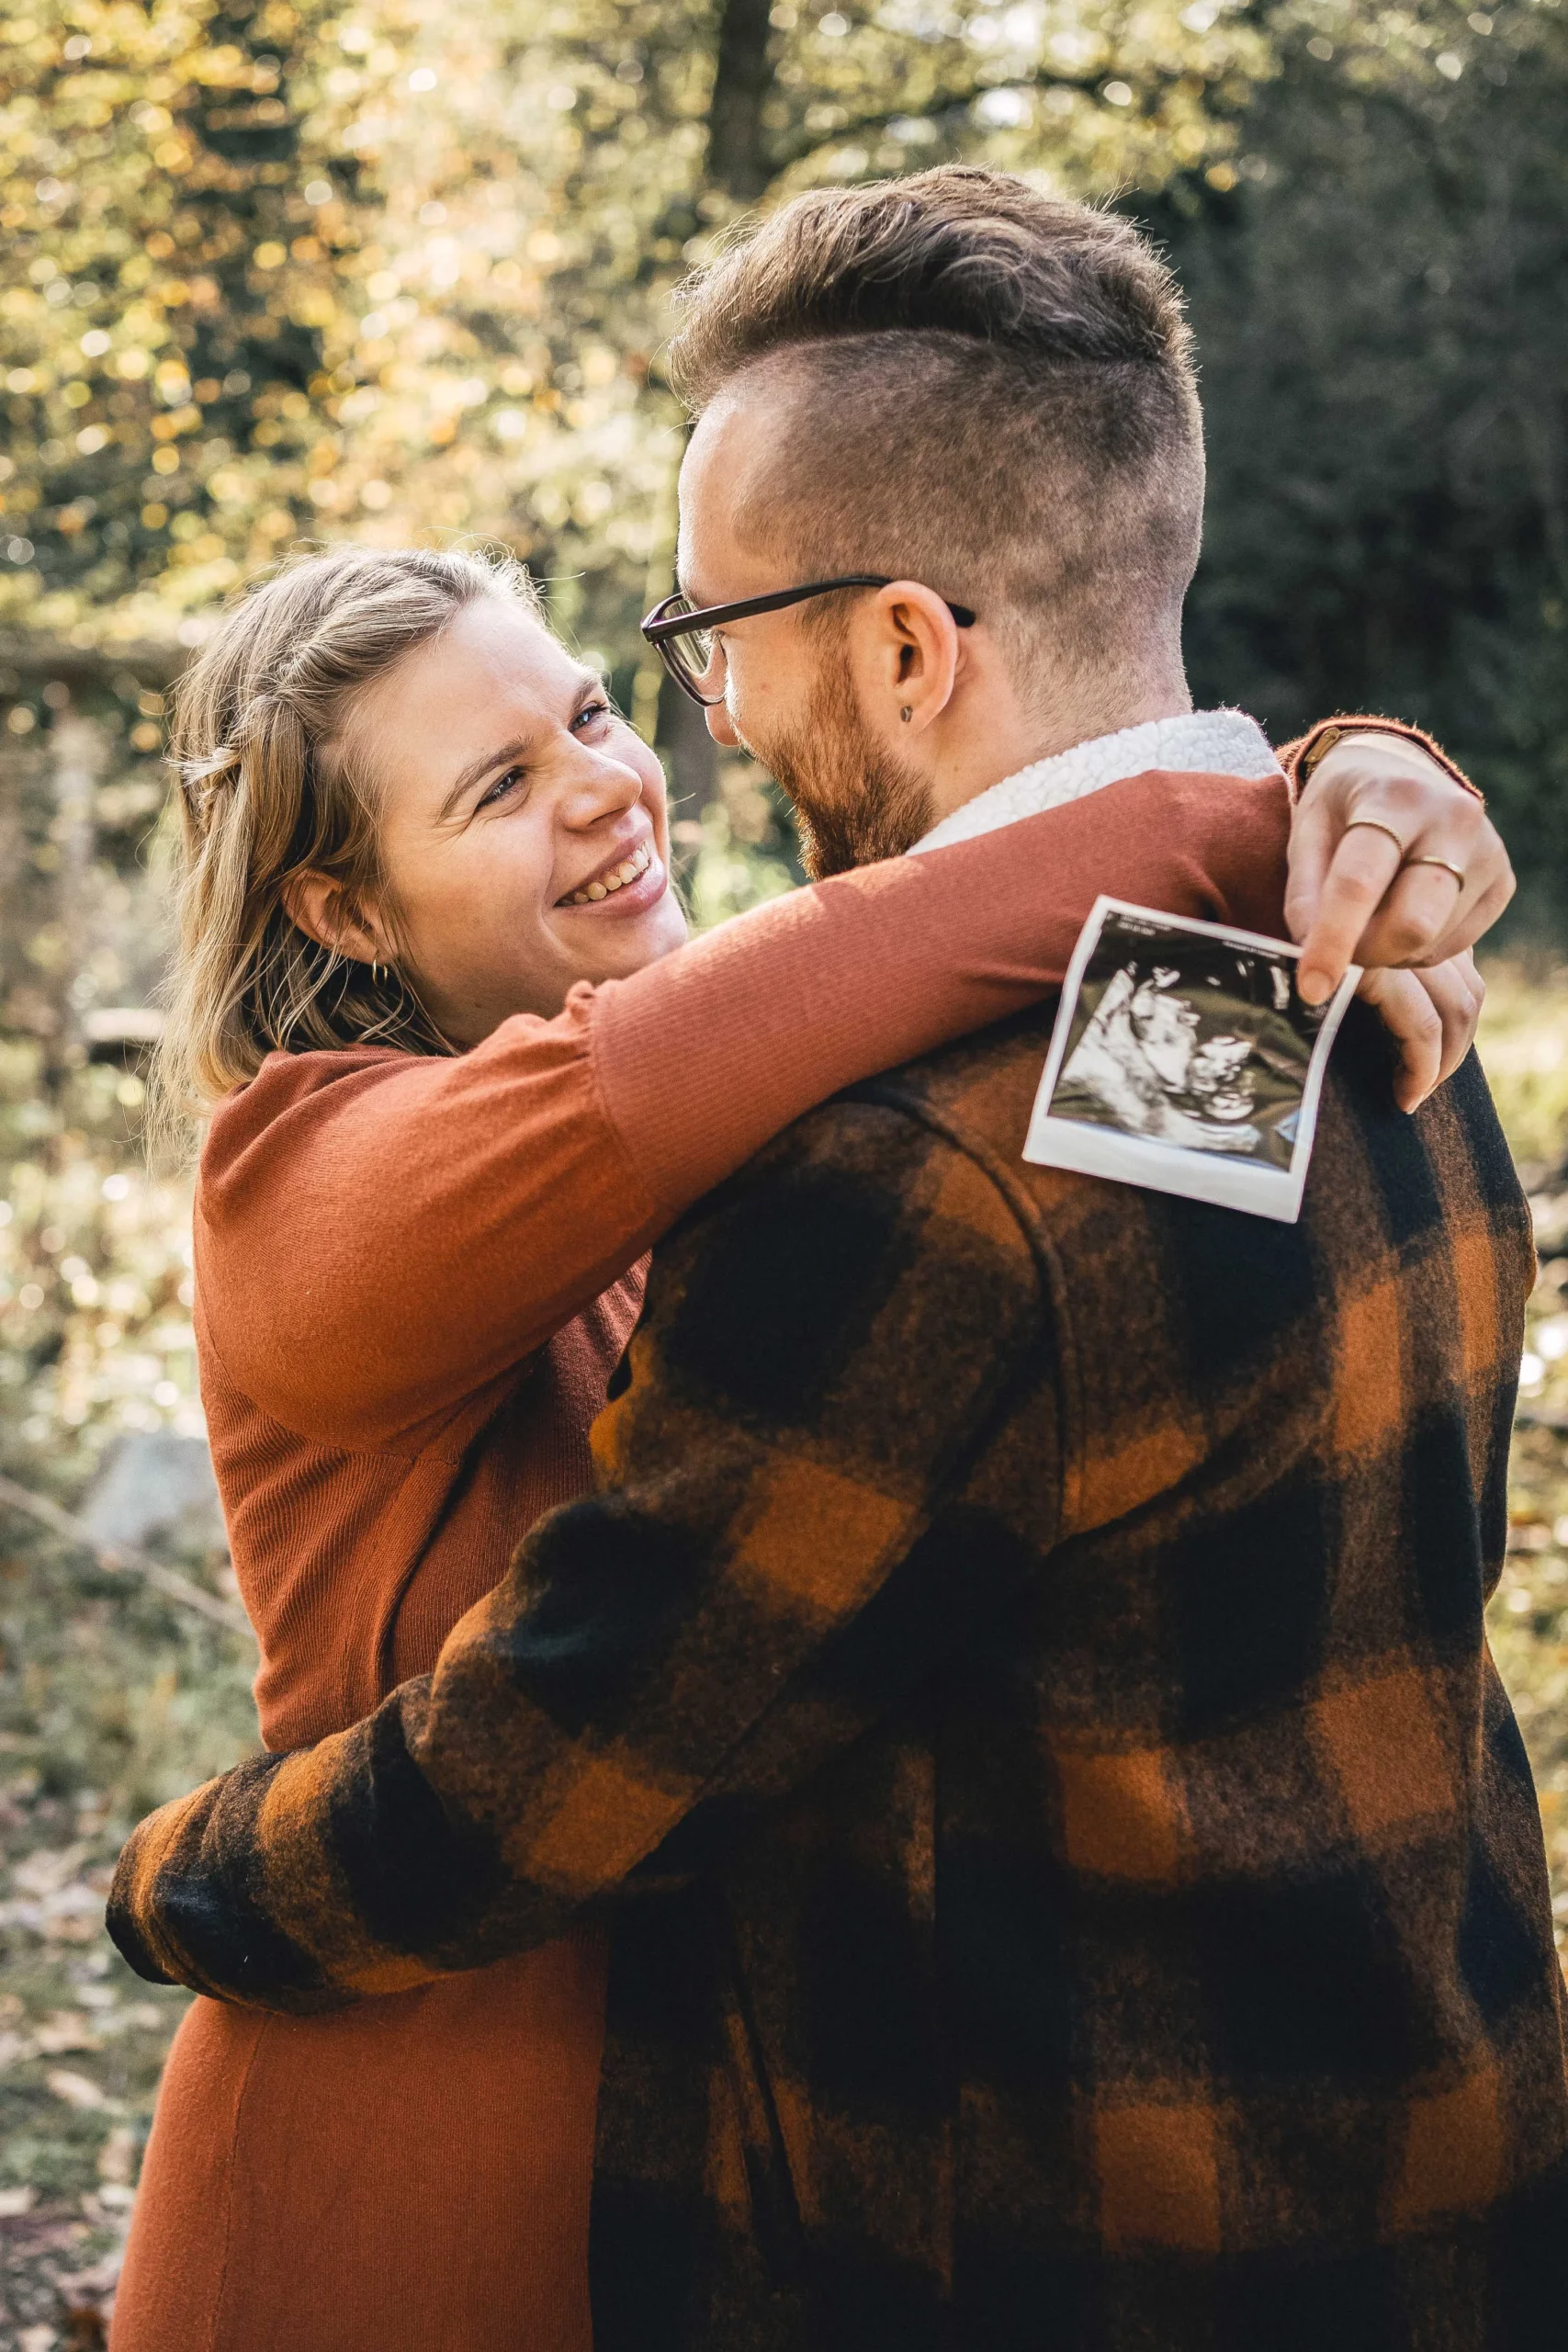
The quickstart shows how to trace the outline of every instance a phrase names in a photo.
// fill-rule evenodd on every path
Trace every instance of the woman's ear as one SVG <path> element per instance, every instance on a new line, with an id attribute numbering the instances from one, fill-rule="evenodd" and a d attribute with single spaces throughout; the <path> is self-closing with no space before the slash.
<path id="1" fill-rule="evenodd" d="M 318 944 L 350 959 L 369 963 L 393 961 L 374 910 L 362 905 L 339 882 L 311 868 L 288 877 L 281 892 L 284 909 L 296 926 Z"/>

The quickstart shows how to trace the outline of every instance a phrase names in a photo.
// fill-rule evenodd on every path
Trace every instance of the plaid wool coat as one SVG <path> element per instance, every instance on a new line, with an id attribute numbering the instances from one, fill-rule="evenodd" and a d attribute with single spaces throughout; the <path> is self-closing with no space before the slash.
<path id="1" fill-rule="evenodd" d="M 1019 1155 L 1052 1023 L 1050 1005 L 819 1109 L 701 1205 L 658 1252 L 646 1316 L 595 1441 L 606 1489 L 538 1524 L 506 1583 L 454 1634 L 434 1676 L 403 1687 L 367 1724 L 293 1757 L 263 1757 L 144 1824 L 120 1866 L 112 1926 L 133 1966 L 247 2001 L 303 2009 L 489 1960 L 613 1904 L 616 1919 L 593 2225 L 597 2352 L 1463 2352 L 1543 2346 L 1562 2319 L 1568 2188 L 1562 1993 L 1530 1772 L 1482 1629 L 1504 1542 L 1506 1452 L 1532 1252 L 1525 1207 L 1475 1060 L 1412 1120 L 1393 1108 L 1382 1039 L 1354 1007 L 1333 1058 L 1302 1222 L 1293 1227 L 1025 1165 Z"/>

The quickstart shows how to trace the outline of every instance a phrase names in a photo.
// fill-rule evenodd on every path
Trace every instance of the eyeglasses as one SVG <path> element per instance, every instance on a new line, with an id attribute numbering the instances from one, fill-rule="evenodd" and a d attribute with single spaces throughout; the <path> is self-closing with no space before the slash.
<path id="1" fill-rule="evenodd" d="M 641 624 L 641 634 L 659 655 L 670 676 L 692 700 L 707 708 L 724 701 L 726 668 L 723 650 L 713 632 L 723 624 L 778 610 L 822 594 L 848 589 L 882 588 L 894 584 L 890 579 L 877 575 L 847 575 L 724 605 L 696 609 L 680 590 L 659 604 Z M 943 599 L 956 625 L 963 629 L 974 626 L 977 618 L 973 609 Z"/>

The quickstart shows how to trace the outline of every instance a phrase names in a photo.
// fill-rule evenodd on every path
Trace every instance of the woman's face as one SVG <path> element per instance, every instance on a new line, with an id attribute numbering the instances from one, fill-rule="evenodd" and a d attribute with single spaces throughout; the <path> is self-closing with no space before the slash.
<path id="1" fill-rule="evenodd" d="M 465 607 L 439 638 L 408 654 L 358 702 L 344 746 L 374 777 L 380 797 L 382 861 L 397 912 L 400 951 L 429 1012 L 454 1044 L 473 1045 L 514 1012 L 557 1013 L 574 982 L 626 976 L 682 943 L 685 918 L 670 887 L 665 780 L 655 755 L 609 704 L 600 677 L 581 666 L 535 617 L 504 597 L 486 595 Z"/>

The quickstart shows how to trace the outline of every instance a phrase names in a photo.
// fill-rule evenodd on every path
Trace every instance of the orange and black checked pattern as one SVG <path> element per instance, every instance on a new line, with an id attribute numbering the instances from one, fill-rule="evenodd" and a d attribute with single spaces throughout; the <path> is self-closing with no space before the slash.
<path id="1" fill-rule="evenodd" d="M 126 1851 L 112 1907 L 116 1939 L 139 1969 L 274 2007 L 311 2007 L 482 1962 L 617 1906 L 593 2226 L 599 2352 L 978 2351 L 1479 2352 L 1551 2340 L 1568 2197 L 1562 1995 L 1529 1770 L 1482 1629 L 1503 1545 L 1507 1432 L 1532 1256 L 1525 1207 L 1474 1060 L 1413 1121 L 1392 1109 L 1380 1040 L 1354 1013 L 1336 1051 L 1302 1223 L 1293 1227 L 1024 1165 L 1018 1155 L 1051 1023 L 1049 1007 L 814 1113 L 701 1206 L 658 1253 L 645 1318 L 595 1440 L 605 1489 L 533 1530 L 507 1583 L 463 1621 L 436 1668 L 353 1731 L 294 1757 L 263 1758 L 152 1817 Z"/>

